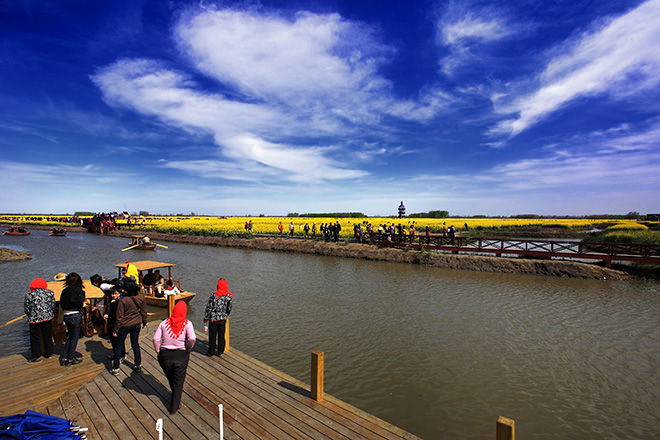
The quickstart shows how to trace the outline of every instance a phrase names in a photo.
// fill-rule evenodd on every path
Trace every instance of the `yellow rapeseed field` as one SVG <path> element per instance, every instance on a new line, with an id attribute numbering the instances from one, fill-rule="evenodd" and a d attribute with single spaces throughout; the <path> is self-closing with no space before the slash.
<path id="1" fill-rule="evenodd" d="M 635 220 L 609 219 L 565 219 L 542 218 L 534 219 L 512 218 L 447 218 L 437 219 L 425 218 L 405 219 L 389 218 L 336 218 L 332 217 L 322 218 L 300 217 L 226 217 L 204 216 L 147 216 L 130 219 L 133 229 L 146 232 L 155 231 L 176 234 L 220 236 L 250 236 L 254 234 L 279 234 L 278 225 L 282 222 L 283 234 L 289 234 L 289 224 L 294 223 L 294 235 L 304 235 L 304 225 L 308 224 L 311 228 L 316 223 L 318 235 L 322 224 L 339 222 L 341 226 L 341 237 L 352 237 L 355 223 L 360 223 L 366 232 L 366 224 L 371 224 L 376 232 L 379 225 L 403 225 L 408 232 L 410 226 L 414 226 L 417 234 L 422 233 L 427 225 L 433 234 L 441 232 L 443 228 L 453 226 L 459 231 L 465 231 L 466 224 L 469 229 L 501 229 L 519 227 L 547 227 L 578 228 L 587 229 L 595 225 L 609 224 L 616 229 L 629 230 L 646 229 Z M 51 222 L 46 219 L 23 218 L 21 222 L 36 224 L 70 226 L 72 224 Z M 116 221 L 122 228 L 127 226 L 128 220 L 120 219 Z M 245 226 L 246 222 L 252 222 L 251 232 L 246 231 Z"/>
<path id="2" fill-rule="evenodd" d="M 465 230 L 465 224 L 470 229 L 493 229 L 517 227 L 549 227 L 554 226 L 572 228 L 576 227 L 588 228 L 596 224 L 610 223 L 614 225 L 619 225 L 632 227 L 638 223 L 634 220 L 572 219 L 529 219 L 507 218 L 455 218 L 433 219 L 360 218 L 330 218 L 272 217 L 215 217 L 207 216 L 163 217 L 156 216 L 137 219 L 139 229 L 146 231 L 158 231 L 177 234 L 214 235 L 228 236 L 233 235 L 242 235 L 246 233 L 245 222 L 252 222 L 251 234 L 279 234 L 278 226 L 281 221 L 283 228 L 283 234 L 289 234 L 289 226 L 292 222 L 294 226 L 294 235 L 304 235 L 304 225 L 308 224 L 311 229 L 315 222 L 318 230 L 321 224 L 340 222 L 341 228 L 341 237 L 352 237 L 355 223 L 362 224 L 364 230 L 369 222 L 376 231 L 379 225 L 401 224 L 408 230 L 412 224 L 418 233 L 423 231 L 428 225 L 432 232 L 441 232 L 443 228 L 453 226 L 459 231 Z M 125 225 L 127 220 L 119 220 L 119 225 Z"/>

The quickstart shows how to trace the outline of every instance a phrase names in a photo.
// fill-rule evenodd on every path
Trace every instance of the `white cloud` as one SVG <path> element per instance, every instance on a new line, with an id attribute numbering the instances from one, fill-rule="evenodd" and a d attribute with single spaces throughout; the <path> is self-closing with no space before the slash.
<path id="1" fill-rule="evenodd" d="M 483 47 L 495 42 L 507 39 L 519 32 L 518 27 L 507 18 L 501 9 L 482 7 L 475 7 L 469 2 L 455 2 L 450 3 L 437 25 L 437 43 L 449 49 L 450 54 L 440 61 L 441 70 L 447 75 L 451 75 L 460 67 L 478 61 L 482 52 Z"/>
<path id="2" fill-rule="evenodd" d="M 434 115 L 444 102 L 434 99 L 428 99 L 419 102 L 394 99 L 391 93 L 392 83 L 379 74 L 379 70 L 395 52 L 379 41 L 375 31 L 365 23 L 349 21 L 336 14 L 314 14 L 310 12 L 298 12 L 292 20 L 273 14 L 258 15 L 244 11 L 227 9 L 218 11 L 195 12 L 185 16 L 176 27 L 176 36 L 182 51 L 188 56 L 199 71 L 241 92 L 246 99 L 259 100 L 295 112 L 300 117 L 312 119 L 321 117 L 356 123 L 376 124 L 382 114 L 390 114 L 403 119 L 425 121 Z"/>
<path id="3" fill-rule="evenodd" d="M 529 93 L 513 91 L 509 94 L 493 96 L 493 100 L 499 113 L 516 113 L 517 117 L 502 121 L 490 130 L 490 134 L 515 136 L 575 99 L 603 94 L 618 95 L 618 90 L 623 88 L 628 92 L 646 90 L 657 86 L 660 79 L 660 23 L 660 0 L 650 0 L 635 9 L 610 21 L 599 29 L 586 33 L 554 50 L 554 55 L 536 81 L 535 90 Z"/>
<path id="4" fill-rule="evenodd" d="M 194 69 L 217 81 L 219 91 L 205 91 L 187 74 L 170 68 L 162 62 L 146 59 L 121 59 L 99 70 L 92 78 L 110 105 L 128 108 L 192 132 L 197 131 L 212 134 L 218 147 L 218 157 L 209 160 L 175 161 L 161 164 L 207 177 L 213 175 L 213 166 L 226 170 L 225 177 L 242 180 L 281 179 L 285 181 L 302 182 L 354 179 L 366 176 L 368 172 L 358 169 L 348 169 L 332 157 L 342 155 L 337 146 L 325 146 L 317 140 L 391 131 L 379 121 L 386 115 L 413 121 L 427 121 L 452 102 L 452 97 L 437 89 L 425 90 L 420 100 L 399 100 L 393 96 L 391 84 L 377 72 L 393 51 L 378 41 L 376 33 L 365 24 L 346 20 L 336 14 L 319 15 L 301 11 L 290 20 L 271 14 L 256 14 L 228 9 L 224 10 L 196 10 L 182 16 L 175 29 L 178 46 L 192 61 Z"/>

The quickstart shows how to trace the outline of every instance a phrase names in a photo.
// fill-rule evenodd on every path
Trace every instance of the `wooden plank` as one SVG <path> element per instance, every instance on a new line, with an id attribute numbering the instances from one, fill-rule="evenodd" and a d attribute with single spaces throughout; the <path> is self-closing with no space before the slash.
<path id="1" fill-rule="evenodd" d="M 157 419 L 161 417 L 164 421 L 168 420 L 168 414 L 164 413 L 159 405 L 154 404 L 153 400 L 142 390 L 134 383 L 130 376 L 125 373 L 120 371 L 120 375 L 117 377 L 107 374 L 106 379 L 113 389 L 121 388 L 129 395 L 121 397 L 124 400 L 129 400 L 129 396 L 137 403 L 131 405 L 131 410 L 138 413 L 138 418 L 147 430 L 154 427 Z M 170 439 L 180 439 L 187 438 L 184 433 L 173 424 L 164 424 L 164 437 Z M 139 416 L 140 413 L 145 413 L 151 418 L 151 422 L 146 418 Z"/>
<path id="2" fill-rule="evenodd" d="M 81 403 L 73 392 L 66 392 L 61 399 L 58 399 L 61 403 L 67 417 L 70 420 L 76 425 L 88 429 L 88 438 L 100 438 L 100 436 L 94 425 L 87 415 L 83 408 Z"/>
<path id="3" fill-rule="evenodd" d="M 151 438 L 156 439 L 157 435 L 155 431 L 155 421 L 134 398 L 131 393 L 119 386 L 118 381 L 110 379 L 114 387 L 107 381 L 111 375 L 107 373 L 99 375 L 95 380 L 95 383 L 104 394 L 119 416 L 124 420 L 134 420 L 139 423 L 129 423 L 128 427 L 137 439 L 142 439 Z"/>
<path id="4" fill-rule="evenodd" d="M 280 378 L 268 377 L 258 370 L 242 369 L 245 367 L 240 362 L 236 363 L 234 359 L 228 358 L 228 362 L 232 362 L 228 369 L 236 374 L 241 374 L 262 388 L 262 392 L 269 396 L 277 406 L 291 413 L 307 426 L 308 432 L 318 432 L 329 438 L 363 438 L 368 431 L 356 426 L 345 426 L 329 417 L 330 413 L 322 414 L 310 405 L 317 404 L 307 395 L 302 395 L 298 392 L 282 387 Z M 233 376 L 231 380 L 236 380 Z"/>
<path id="5" fill-rule="evenodd" d="M 260 406 L 258 402 L 252 402 L 251 406 L 248 406 L 244 403 L 243 398 L 226 391 L 228 387 L 227 384 L 221 384 L 212 377 L 204 374 L 194 374 L 187 379 L 190 386 L 196 389 L 201 393 L 205 394 L 209 399 L 223 404 L 226 412 L 233 420 L 238 422 L 246 428 L 255 438 L 262 439 L 269 439 L 288 438 L 283 430 L 274 425 L 272 420 L 266 418 L 259 414 Z M 188 366 L 191 370 L 196 367 Z"/>
<path id="6" fill-rule="evenodd" d="M 172 423 L 167 423 L 166 429 L 168 433 L 173 439 L 194 438 L 203 438 L 203 435 L 193 426 L 180 417 L 178 413 L 171 416 L 165 407 L 168 400 L 162 395 L 166 393 L 166 389 L 163 384 L 158 382 L 148 374 L 131 372 L 128 376 L 124 371 L 120 369 L 120 375 L 123 385 L 131 391 L 136 399 L 139 400 L 144 408 L 157 418 L 169 419 Z"/>
<path id="7" fill-rule="evenodd" d="M 66 418 L 66 415 L 60 400 L 59 399 L 55 401 L 48 407 L 48 414 L 57 417 L 62 418 Z"/>
<path id="8" fill-rule="evenodd" d="M 223 387 L 229 394 L 246 397 L 242 404 L 248 405 L 252 402 L 258 402 L 263 409 L 272 413 L 272 417 L 281 419 L 287 423 L 281 426 L 285 429 L 289 429 L 294 426 L 300 433 L 290 431 L 286 431 L 293 437 L 303 435 L 303 438 L 343 438 L 335 431 L 328 431 L 324 432 L 323 425 L 318 425 L 313 429 L 309 429 L 308 425 L 311 420 L 308 417 L 302 416 L 292 407 L 265 392 L 253 383 L 246 379 L 235 374 L 228 375 L 226 366 L 219 368 L 215 366 L 209 366 L 201 364 L 199 368 L 207 370 L 199 373 L 220 384 L 228 384 L 235 383 L 239 385 L 233 387 L 229 385 Z M 261 409 L 259 414 L 262 414 Z"/>
<path id="9" fill-rule="evenodd" d="M 85 411 L 89 419 L 94 421 L 94 426 L 101 438 L 105 440 L 119 439 L 112 428 L 112 427 L 96 404 L 93 396 L 91 396 L 85 387 L 83 387 L 76 392 L 76 396 L 80 402 L 81 406 Z"/>
<path id="10" fill-rule="evenodd" d="M 202 371 L 196 371 L 197 367 L 197 363 L 195 359 L 189 369 L 194 372 L 189 378 L 189 384 L 202 393 L 211 394 L 210 399 L 223 404 L 228 414 L 245 426 L 255 435 L 259 438 L 289 438 L 283 430 L 275 424 L 271 418 L 266 418 L 261 412 L 261 402 L 249 399 L 233 389 L 231 384 L 223 383 L 213 376 Z M 201 358 L 209 359 L 202 355 L 199 361 L 204 362 Z"/>
<path id="11" fill-rule="evenodd" d="M 129 439 L 141 439 L 133 434 L 122 417 L 118 413 L 115 407 L 97 385 L 95 381 L 92 381 L 84 385 L 90 395 L 94 397 L 95 402 L 101 410 L 104 416 L 111 426 L 116 435 L 122 440 Z M 134 421 L 133 417 L 129 417 L 126 421 Z"/>
<path id="12" fill-rule="evenodd" d="M 354 430 L 355 434 L 367 437 L 402 438 L 408 433 L 401 429 L 352 406 L 329 395 L 325 396 L 324 402 L 318 403 L 309 398 L 309 394 L 303 395 L 299 391 L 286 394 L 296 400 L 307 405 L 315 411 L 311 414 L 317 413 L 328 417 L 340 426 Z M 309 389 L 307 385 L 244 354 L 237 351 L 235 358 L 229 359 L 240 361 L 231 367 L 253 369 L 256 375 L 264 374 L 271 378 L 271 382 L 280 387 L 279 382 L 288 383 L 299 390 L 305 390 Z M 259 368 L 258 372 L 253 368 Z M 268 382 L 264 378 L 264 383 Z"/>
<path id="13" fill-rule="evenodd" d="M 217 417 L 209 417 L 205 418 L 198 415 L 196 410 L 202 408 L 192 400 L 189 399 L 186 393 L 186 388 L 184 385 L 184 392 L 182 396 L 182 404 L 188 407 L 191 411 L 179 411 L 177 414 L 194 426 L 207 438 L 218 437 L 218 422 Z M 143 368 L 146 371 L 163 385 L 166 393 L 164 397 L 168 403 L 167 408 L 169 408 L 169 402 L 171 398 L 171 390 L 169 390 L 169 383 L 156 359 L 156 355 L 153 350 L 143 350 L 143 354 L 142 358 Z"/>

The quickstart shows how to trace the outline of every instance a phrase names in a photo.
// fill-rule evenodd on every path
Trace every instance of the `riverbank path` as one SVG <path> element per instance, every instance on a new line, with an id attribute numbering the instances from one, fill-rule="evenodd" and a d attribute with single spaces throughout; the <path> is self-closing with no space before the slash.
<path id="1" fill-rule="evenodd" d="M 312 400 L 309 386 L 233 348 L 220 357 L 206 357 L 207 339 L 201 332 L 190 358 L 181 409 L 174 415 L 169 414 L 170 389 L 158 363 L 150 340 L 158 324 L 152 321 L 141 333 L 142 363 L 142 373 L 133 372 L 130 356 L 120 368 L 120 375 L 116 377 L 108 372 L 110 345 L 107 340 L 96 336 L 80 339 L 77 351 L 83 355 L 83 362 L 75 366 L 60 367 L 57 355 L 34 365 L 26 363 L 27 353 L 0 357 L 0 369 L 3 373 L 0 383 L 0 416 L 22 413 L 28 409 L 68 419 L 75 424 L 89 429 L 88 439 L 158 439 L 156 420 L 163 419 L 164 439 L 196 439 L 219 438 L 218 404 L 223 404 L 224 439 L 418 439 L 416 436 L 326 394 L 323 401 Z"/>

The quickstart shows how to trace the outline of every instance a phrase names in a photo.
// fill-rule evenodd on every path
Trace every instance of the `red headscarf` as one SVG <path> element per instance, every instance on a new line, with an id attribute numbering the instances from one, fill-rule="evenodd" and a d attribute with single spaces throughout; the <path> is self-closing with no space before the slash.
<path id="1" fill-rule="evenodd" d="M 170 336 L 174 338 L 178 338 L 184 330 L 188 322 L 186 318 L 187 312 L 187 305 L 185 301 L 179 301 L 175 306 L 173 310 L 172 316 L 166 320 L 165 326 Z"/>
<path id="2" fill-rule="evenodd" d="M 215 293 L 216 297 L 220 298 L 221 296 L 226 295 L 230 295 L 233 299 L 233 295 L 232 293 L 228 291 L 228 284 L 226 280 L 222 279 L 220 279 L 217 284 L 217 289 Z"/>
<path id="3" fill-rule="evenodd" d="M 38 288 L 44 289 L 48 289 L 47 283 L 44 279 L 40 278 L 36 278 L 31 282 L 30 287 L 30 291 L 33 291 Z"/>

